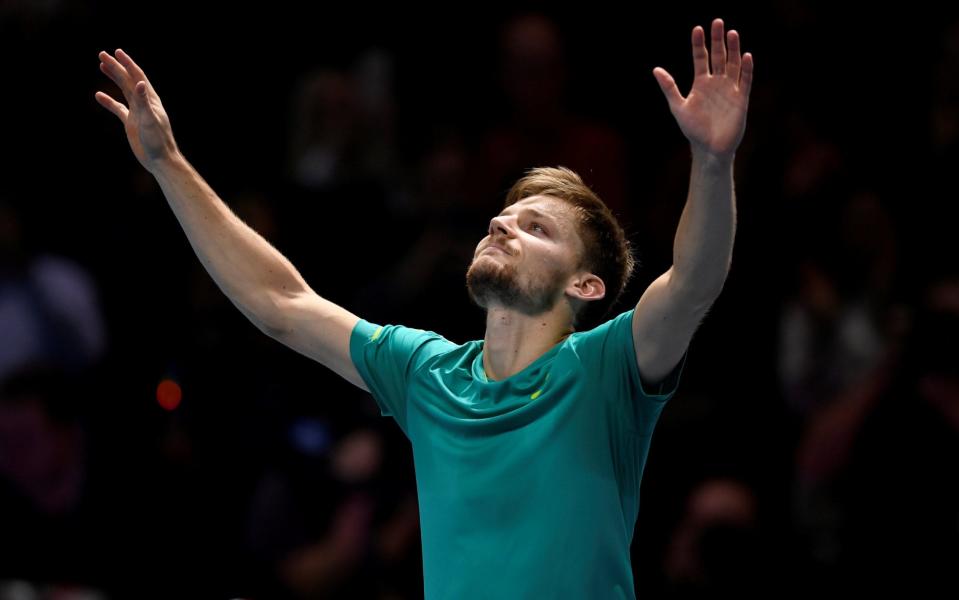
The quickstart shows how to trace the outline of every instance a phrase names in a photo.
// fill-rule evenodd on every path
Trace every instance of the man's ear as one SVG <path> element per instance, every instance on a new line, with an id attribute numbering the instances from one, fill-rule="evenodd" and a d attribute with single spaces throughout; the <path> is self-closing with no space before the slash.
<path id="1" fill-rule="evenodd" d="M 573 297 L 583 301 L 593 301 L 602 299 L 605 295 L 605 285 L 601 278 L 591 273 L 583 273 L 576 276 L 566 289 L 566 293 Z"/>

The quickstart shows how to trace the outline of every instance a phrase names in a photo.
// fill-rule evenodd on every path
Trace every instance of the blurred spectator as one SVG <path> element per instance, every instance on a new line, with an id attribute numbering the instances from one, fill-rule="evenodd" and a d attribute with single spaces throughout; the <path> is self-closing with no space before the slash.
<path id="1" fill-rule="evenodd" d="M 785 399 L 796 415 L 806 415 L 873 371 L 885 348 L 889 333 L 887 320 L 897 265 L 897 235 L 891 218 L 874 193 L 860 190 L 843 204 L 835 234 L 828 229 L 821 230 L 816 239 L 818 254 L 802 256 L 799 264 L 796 295 L 786 301 L 780 320 L 779 374 Z"/>
<path id="2" fill-rule="evenodd" d="M 839 202 L 835 219 L 828 218 L 831 208 L 806 205 L 804 222 L 818 231 L 804 243 L 805 253 L 800 254 L 793 297 L 786 299 L 779 323 L 778 377 L 784 400 L 802 436 L 806 436 L 806 448 L 800 448 L 800 464 L 793 485 L 792 514 L 816 563 L 825 568 L 838 560 L 837 528 L 841 519 L 837 498 L 826 478 L 847 450 L 851 440 L 835 428 L 838 424 L 863 417 L 868 395 L 887 366 L 892 343 L 899 331 L 903 309 L 896 299 L 899 256 L 898 233 L 891 216 L 875 193 L 860 187 L 852 191 L 836 180 L 816 182 L 817 187 L 803 189 L 800 199 L 819 194 L 827 201 Z M 816 219 L 815 212 L 826 211 L 826 219 Z"/>
<path id="3" fill-rule="evenodd" d="M 12 204 L 0 200 L 0 340 L 0 381 L 28 363 L 48 361 L 75 372 L 88 368 L 103 356 L 107 348 L 106 329 L 101 312 L 95 282 L 80 265 L 69 258 L 50 254 L 32 255 L 25 245 L 23 224 L 17 211 Z"/>
<path id="4" fill-rule="evenodd" d="M 841 174 L 847 165 L 839 146 L 831 139 L 819 131 L 823 126 L 795 109 L 788 112 L 781 117 L 784 124 L 785 144 L 792 154 L 786 159 L 786 169 L 783 175 L 782 186 L 786 201 L 800 211 L 814 211 L 818 194 Z M 822 212 L 811 216 L 823 217 Z M 820 203 L 825 199 L 819 199 Z"/>
<path id="5" fill-rule="evenodd" d="M 375 429 L 359 428 L 346 431 L 337 442 L 330 424 L 323 419 L 295 418 L 289 429 L 285 449 L 257 484 L 250 508 L 246 543 L 261 574 L 255 584 L 264 597 L 301 599 L 339 597 L 387 598 L 394 594 L 416 594 L 422 585 L 421 566 L 417 558 L 419 525 L 415 496 L 402 497 L 382 473 L 385 457 L 382 436 Z"/>
<path id="6" fill-rule="evenodd" d="M 327 188 L 355 179 L 392 179 L 395 175 L 394 124 L 394 105 L 392 85 L 392 61 L 390 55 L 380 49 L 372 49 L 359 56 L 351 70 L 321 68 L 307 74 L 299 83 L 295 94 L 291 125 L 292 177 L 300 186 L 313 189 Z"/>
<path id="7" fill-rule="evenodd" d="M 392 54 L 374 47 L 359 56 L 350 68 L 322 67 L 308 73 L 298 82 L 293 93 L 290 121 L 290 150 L 285 189 L 275 189 L 269 205 L 277 210 L 277 220 L 285 237 L 271 240 L 292 260 L 308 283 L 336 282 L 335 286 L 316 285 L 317 292 L 334 302 L 349 306 L 351 294 L 368 282 L 367 265 L 360 269 L 353 261 L 341 259 L 362 249 L 347 241 L 368 233 L 377 235 L 378 243 L 400 234 L 384 226 L 395 212 L 403 212 L 406 201 L 402 170 L 399 164 L 395 142 L 395 109 Z M 384 240 L 380 234 L 384 229 L 388 237 Z"/>
<path id="8" fill-rule="evenodd" d="M 667 598 L 783 597 L 783 589 L 772 572 L 773 564 L 779 557 L 774 556 L 762 535 L 757 496 L 744 482 L 723 477 L 716 477 L 700 482 L 687 498 L 685 513 L 673 534 L 664 559 L 664 567 L 668 581 Z"/>
<path id="9" fill-rule="evenodd" d="M 107 526 L 107 510 L 96 493 L 103 480 L 90 477 L 88 458 L 88 431 L 82 417 L 89 388 L 81 378 L 54 366 L 35 363 L 9 375 L 0 388 L 0 545 L 0 580 L 24 580 L 59 586 L 97 585 L 109 579 L 109 561 L 100 550 L 111 536 Z"/>
<path id="10" fill-rule="evenodd" d="M 842 585 L 844 590 L 870 593 L 894 590 L 917 594 L 934 593 L 952 596 L 959 591 L 951 570 L 959 559 L 959 480 L 954 476 L 959 467 L 959 352 L 954 341 L 959 338 L 959 277 L 942 272 L 923 288 L 915 314 L 900 316 L 896 335 L 882 362 L 868 377 L 846 391 L 811 419 L 797 452 L 798 481 L 812 508 L 819 511 L 819 525 L 829 524 L 830 543 L 825 549 L 813 538 L 813 550 L 828 580 Z"/>
<path id="11" fill-rule="evenodd" d="M 567 107 L 568 64 L 559 28 L 548 16 L 536 13 L 527 13 L 512 18 L 502 27 L 499 38 L 501 83 L 507 104 L 505 119 L 489 128 L 480 141 L 476 178 L 477 194 L 492 215 L 501 210 L 506 190 L 530 168 L 538 166 L 566 166 L 579 173 L 587 184 L 599 195 L 614 213 L 630 222 L 631 206 L 627 199 L 625 143 L 619 134 L 611 128 L 575 114 Z"/>

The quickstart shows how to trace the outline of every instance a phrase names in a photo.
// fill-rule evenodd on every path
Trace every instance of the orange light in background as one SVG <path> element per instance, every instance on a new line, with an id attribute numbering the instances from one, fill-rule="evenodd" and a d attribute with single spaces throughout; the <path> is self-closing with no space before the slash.
<path id="1" fill-rule="evenodd" d="M 164 379 L 157 385 L 157 401 L 161 407 L 168 411 L 173 411 L 178 407 L 182 399 L 182 392 L 179 384 L 172 380 L 168 379 Z"/>

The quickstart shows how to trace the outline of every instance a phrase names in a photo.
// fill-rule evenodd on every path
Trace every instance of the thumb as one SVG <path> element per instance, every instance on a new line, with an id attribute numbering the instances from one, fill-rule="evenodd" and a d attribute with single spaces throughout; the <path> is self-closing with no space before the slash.
<path id="1" fill-rule="evenodd" d="M 150 114 L 155 114 L 152 103 L 149 100 L 149 86 L 145 80 L 141 80 L 135 84 L 135 102 Z"/>
<path id="2" fill-rule="evenodd" d="M 684 99 L 679 91 L 677 86 L 672 76 L 664 69 L 660 67 L 653 68 L 653 74 L 671 107 L 684 101 Z"/>
<path id="3" fill-rule="evenodd" d="M 135 92 L 138 98 L 144 101 L 147 99 L 147 94 L 148 94 L 146 81 L 141 80 L 136 84 L 135 88 Z"/>

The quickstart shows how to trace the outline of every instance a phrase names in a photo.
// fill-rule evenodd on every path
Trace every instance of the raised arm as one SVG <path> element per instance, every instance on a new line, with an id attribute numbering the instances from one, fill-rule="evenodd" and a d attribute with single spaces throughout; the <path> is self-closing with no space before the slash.
<path id="1" fill-rule="evenodd" d="M 680 219 L 674 242 L 673 266 L 650 285 L 638 302 L 633 318 L 633 332 L 639 370 L 649 382 L 660 381 L 677 365 L 702 319 L 721 292 L 730 268 L 736 224 L 733 164 L 735 153 L 744 135 L 748 102 L 753 76 L 753 57 L 749 52 L 741 55 L 739 34 L 733 29 L 724 35 L 724 21 L 715 18 L 711 26 L 711 52 L 706 49 L 706 34 L 701 26 L 694 27 L 691 35 L 694 79 L 690 93 L 683 98 L 671 74 L 658 66 L 652 71 L 680 128 L 691 144 L 692 164 L 688 197 Z"/>
<path id="2" fill-rule="evenodd" d="M 323 364 L 362 389 L 367 389 L 351 360 L 349 350 L 350 335 L 359 318 L 341 307 L 322 298 L 313 291 L 292 264 L 268 242 L 233 213 L 181 154 L 175 142 L 169 120 L 158 95 L 142 70 L 129 55 L 118 49 L 115 57 L 106 52 L 100 52 L 100 69 L 118 85 L 126 101 L 126 106 L 101 91 L 96 93 L 96 100 L 123 122 L 130 146 L 139 162 L 155 177 L 199 259 L 219 287 L 242 313 L 264 333 Z"/>

